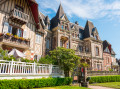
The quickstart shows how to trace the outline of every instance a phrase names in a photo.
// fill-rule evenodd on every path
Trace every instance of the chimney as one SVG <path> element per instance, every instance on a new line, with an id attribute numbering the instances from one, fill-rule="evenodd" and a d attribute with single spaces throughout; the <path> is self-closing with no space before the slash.
<path id="1" fill-rule="evenodd" d="M 79 25 L 77 20 L 75 23 L 75 24 Z"/>

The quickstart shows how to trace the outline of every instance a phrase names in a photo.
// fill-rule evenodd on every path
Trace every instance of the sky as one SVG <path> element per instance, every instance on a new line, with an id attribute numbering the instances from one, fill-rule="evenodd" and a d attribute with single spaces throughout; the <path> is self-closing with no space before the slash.
<path id="1" fill-rule="evenodd" d="M 57 11 L 60 4 L 61 3 L 63 7 L 64 11 L 66 14 L 69 20 L 74 23 L 76 21 L 78 21 L 80 26 L 85 27 L 86 22 L 87 20 L 92 21 L 95 27 L 97 27 L 98 33 L 99 31 L 99 35 L 102 41 L 103 40 L 107 40 L 110 44 L 111 42 L 112 47 L 116 54 L 116 58 L 120 58 L 120 0 L 35 0 L 38 2 L 39 6 L 39 11 L 43 13 L 43 14 L 47 16 L 48 15 L 50 19 L 54 17 L 55 16 Z"/>

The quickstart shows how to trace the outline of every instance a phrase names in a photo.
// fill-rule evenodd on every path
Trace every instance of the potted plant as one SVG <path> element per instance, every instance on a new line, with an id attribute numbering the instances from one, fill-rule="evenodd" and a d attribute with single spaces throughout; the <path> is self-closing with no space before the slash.
<path id="1" fill-rule="evenodd" d="M 3 36 L 3 33 L 0 33 L 0 36 Z"/>

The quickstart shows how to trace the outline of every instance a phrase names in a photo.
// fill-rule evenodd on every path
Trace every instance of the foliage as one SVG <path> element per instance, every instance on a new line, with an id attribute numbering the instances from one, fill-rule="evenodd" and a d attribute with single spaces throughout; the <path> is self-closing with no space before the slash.
<path id="1" fill-rule="evenodd" d="M 28 58 L 21 58 L 21 60 L 20 58 L 21 62 L 24 62 L 33 63 L 37 61 L 26 59 Z"/>
<path id="2" fill-rule="evenodd" d="M 118 75 L 114 75 L 116 76 L 101 76 L 91 77 L 90 82 L 91 83 L 100 83 L 113 82 L 120 82 L 120 76 Z"/>
<path id="3" fill-rule="evenodd" d="M 53 62 L 52 58 L 48 55 L 44 56 L 46 57 L 41 57 L 39 61 L 38 62 L 38 63 L 43 64 L 52 64 Z"/>
<path id="4" fill-rule="evenodd" d="M 20 38 L 16 35 L 14 35 L 14 38 L 18 39 Z"/>
<path id="5" fill-rule="evenodd" d="M 0 48 L 0 59 L 2 59 L 6 56 L 7 56 L 8 51 L 6 50 L 2 50 L 4 49 Z"/>
<path id="6" fill-rule="evenodd" d="M 6 33 L 7 36 L 12 36 L 14 35 L 10 33 Z"/>
<path id="7" fill-rule="evenodd" d="M 109 69 L 109 71 L 113 71 L 113 69 Z"/>
<path id="8" fill-rule="evenodd" d="M 59 47 L 57 48 L 52 51 L 50 51 L 51 56 L 55 63 L 56 64 L 60 66 L 64 71 L 66 77 L 69 77 L 69 72 L 73 70 L 73 69 L 77 67 L 80 62 L 80 56 L 79 58 L 76 54 L 75 56 L 75 51 L 71 49 L 67 49 L 62 47 Z"/>
<path id="9" fill-rule="evenodd" d="M 41 79 L 24 79 L 14 80 L 16 79 L 10 80 L 0 80 L 0 89 L 26 89 L 39 88 L 46 87 L 59 86 L 66 85 L 70 85 L 72 81 L 72 78 L 45 78 L 47 79 L 43 78 Z"/>

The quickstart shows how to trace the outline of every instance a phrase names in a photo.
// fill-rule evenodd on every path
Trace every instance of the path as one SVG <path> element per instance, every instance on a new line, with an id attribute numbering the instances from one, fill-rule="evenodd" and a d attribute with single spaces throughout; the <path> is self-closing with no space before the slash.
<path id="1" fill-rule="evenodd" d="M 99 86 L 89 86 L 89 88 L 94 89 L 113 89 L 115 88 L 110 88 Z"/>

